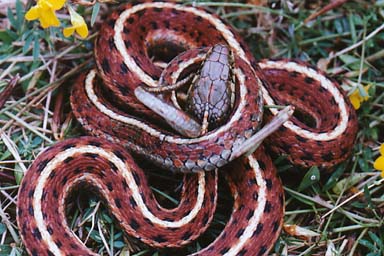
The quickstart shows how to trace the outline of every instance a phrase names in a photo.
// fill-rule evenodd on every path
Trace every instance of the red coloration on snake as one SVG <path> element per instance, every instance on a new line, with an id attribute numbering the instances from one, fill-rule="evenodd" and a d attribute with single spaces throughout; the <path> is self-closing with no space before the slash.
<path id="1" fill-rule="evenodd" d="M 102 27 L 95 48 L 96 63 L 103 82 L 98 81 L 96 70 L 79 77 L 73 89 L 71 102 L 74 113 L 79 121 L 89 133 L 95 136 L 68 140 L 57 144 L 40 154 L 25 175 L 19 191 L 17 218 L 23 241 L 30 255 L 95 255 L 69 230 L 65 217 L 65 203 L 69 193 L 79 185 L 85 183 L 94 188 L 104 200 L 125 232 L 154 247 L 180 247 L 197 238 L 208 227 L 216 205 L 217 173 L 226 175 L 234 200 L 234 204 L 231 217 L 221 234 L 210 244 L 195 255 L 265 255 L 272 247 L 280 232 L 283 214 L 283 190 L 272 163 L 262 147 L 248 157 L 241 157 L 227 164 L 233 153 L 245 141 L 256 133 L 262 118 L 262 100 L 267 104 L 292 104 L 304 115 L 312 116 L 313 122 L 300 121 L 300 116 L 296 116 L 282 126 L 278 132 L 278 138 L 270 138 L 267 144 L 269 148 L 279 153 L 285 153 L 293 163 L 309 166 L 315 165 L 329 167 L 344 160 L 350 152 L 357 130 L 356 114 L 336 83 L 317 70 L 303 63 L 288 60 L 256 62 L 251 53 L 235 32 L 218 17 L 202 9 L 171 3 L 148 2 L 134 5 L 125 5 L 111 15 Z M 183 57 L 179 63 L 172 61 L 165 71 L 168 84 L 173 84 L 184 75 L 183 70 L 193 69 L 202 62 L 205 53 L 189 49 L 215 45 L 219 43 L 226 44 L 234 55 L 233 72 L 235 79 L 235 101 L 226 123 L 198 138 L 183 138 L 161 123 L 161 118 L 156 116 L 133 95 L 137 87 L 155 87 L 162 71 L 153 61 L 148 54 L 152 52 L 171 59 L 168 52 L 171 47 L 190 54 L 191 60 Z M 199 172 L 195 174 L 185 174 L 183 191 L 180 204 L 176 209 L 167 210 L 158 205 L 149 189 L 143 172 L 134 162 L 127 149 L 143 156 L 164 168 L 185 172 Z M 268 109 L 267 119 L 276 114 L 275 109 Z M 172 95 L 164 97 L 171 102 Z"/>

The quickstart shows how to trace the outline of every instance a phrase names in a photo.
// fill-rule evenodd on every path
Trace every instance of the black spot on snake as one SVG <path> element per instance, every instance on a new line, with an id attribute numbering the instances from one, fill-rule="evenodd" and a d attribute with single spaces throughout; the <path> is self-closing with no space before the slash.
<path id="1" fill-rule="evenodd" d="M 77 250 L 78 249 L 78 245 L 76 244 L 70 244 L 70 247 L 73 249 Z"/>
<path id="2" fill-rule="evenodd" d="M 253 236 L 257 236 L 262 232 L 263 228 L 263 224 L 262 223 L 258 223 L 258 224 L 255 231 L 254 232 L 252 236 L 255 237 Z"/>
<path id="3" fill-rule="evenodd" d="M 59 249 L 60 248 L 62 247 L 62 242 L 60 241 L 55 241 L 55 243 Z"/>
<path id="4" fill-rule="evenodd" d="M 295 138 L 299 141 L 304 143 L 308 141 L 309 140 L 301 136 L 297 135 L 295 135 Z"/>
<path id="5" fill-rule="evenodd" d="M 320 157 L 325 161 L 331 161 L 333 158 L 333 156 L 332 152 L 328 152 L 330 153 L 324 154 Z"/>
<path id="6" fill-rule="evenodd" d="M 65 150 L 76 147 L 76 144 L 72 143 L 68 143 L 70 144 L 65 144 L 62 148 L 62 150 Z"/>
<path id="7" fill-rule="evenodd" d="M 28 193 L 28 197 L 31 198 L 33 197 L 35 190 L 33 187 Z"/>
<path id="8" fill-rule="evenodd" d="M 223 248 L 221 251 L 220 249 L 220 254 L 223 255 L 229 251 L 230 249 L 230 247 L 227 247 Z"/>
<path id="9" fill-rule="evenodd" d="M 189 240 L 192 235 L 192 233 L 188 231 L 183 234 L 181 239 L 184 240 Z"/>
<path id="10" fill-rule="evenodd" d="M 123 27 L 123 33 L 125 34 L 129 34 L 130 32 L 130 31 L 127 27 Z"/>
<path id="11" fill-rule="evenodd" d="M 266 165 L 262 160 L 258 160 L 258 163 L 260 167 L 263 171 L 266 170 Z"/>
<path id="12" fill-rule="evenodd" d="M 252 178 L 248 179 L 248 183 L 247 181 L 248 186 L 252 186 L 257 184 L 257 182 L 256 178 Z"/>
<path id="13" fill-rule="evenodd" d="M 206 225 L 207 224 L 209 220 L 209 216 L 208 213 L 205 213 L 203 219 L 203 225 Z"/>
<path id="14" fill-rule="evenodd" d="M 115 20 L 113 19 L 111 19 L 107 21 L 108 26 L 111 26 L 109 27 L 114 28 L 115 22 Z"/>
<path id="15" fill-rule="evenodd" d="M 162 235 L 158 235 L 152 238 L 152 239 L 157 242 L 159 243 L 163 243 L 167 241 L 167 239 Z"/>
<path id="16" fill-rule="evenodd" d="M 34 214 L 34 210 L 32 204 L 30 204 L 28 210 L 30 216 L 33 216 Z"/>
<path id="17" fill-rule="evenodd" d="M 265 213 L 269 213 L 271 210 L 272 206 L 270 202 L 268 201 L 267 200 L 265 206 L 264 211 Z"/>
<path id="18" fill-rule="evenodd" d="M 254 214 L 254 210 L 250 209 L 246 217 L 247 220 L 250 220 Z"/>
<path id="19" fill-rule="evenodd" d="M 108 39 L 108 43 L 109 49 L 111 51 L 116 49 L 113 37 L 111 37 Z"/>
<path id="20" fill-rule="evenodd" d="M 236 237 L 238 238 L 242 237 L 240 236 L 243 235 L 243 234 L 245 230 L 246 229 L 242 228 L 236 233 Z"/>
<path id="21" fill-rule="evenodd" d="M 247 251 L 246 249 L 241 249 L 243 250 L 239 251 L 240 252 L 236 255 L 238 256 L 242 256 L 246 255 Z"/>
<path id="22" fill-rule="evenodd" d="M 119 198 L 115 198 L 114 200 L 117 208 L 121 208 L 121 202 Z"/>
<path id="23" fill-rule="evenodd" d="M 122 62 L 120 66 L 121 72 L 123 74 L 127 74 L 129 70 L 126 64 L 124 63 L 126 62 Z"/>
<path id="24" fill-rule="evenodd" d="M 129 49 L 131 46 L 131 42 L 128 40 L 124 40 L 124 42 L 126 49 Z"/>
<path id="25" fill-rule="evenodd" d="M 41 240 L 42 238 L 40 231 L 39 232 L 38 228 L 34 228 L 33 233 L 33 235 L 36 239 Z"/>
<path id="26" fill-rule="evenodd" d="M 252 199 L 253 197 L 253 200 L 257 201 L 258 199 L 258 193 L 257 192 L 253 192 Z"/>
<path id="27" fill-rule="evenodd" d="M 264 244 L 260 249 L 258 255 L 259 256 L 264 255 L 266 253 L 267 249 L 267 248 Z"/>
<path id="28" fill-rule="evenodd" d="M 138 207 L 137 206 L 137 203 L 136 202 L 132 196 L 129 197 L 130 205 L 134 208 Z"/>
<path id="29" fill-rule="evenodd" d="M 155 21 L 151 21 L 150 24 L 153 30 L 154 28 L 154 30 L 158 29 L 158 25 Z"/>
<path id="30" fill-rule="evenodd" d="M 279 227 L 280 226 L 278 221 L 274 221 L 273 224 L 273 230 L 272 230 L 274 233 L 278 231 Z"/>
<path id="31" fill-rule="evenodd" d="M 40 173 L 44 170 L 49 161 L 49 160 L 46 159 L 46 160 L 41 161 L 38 165 L 37 172 Z"/>
<path id="32" fill-rule="evenodd" d="M 304 83 L 311 84 L 314 82 L 314 79 L 310 77 L 306 76 L 308 77 L 305 77 L 304 81 L 306 82 Z"/>
<path id="33" fill-rule="evenodd" d="M 74 158 L 72 157 L 68 157 L 62 161 L 64 162 L 62 163 L 66 164 L 70 163 Z"/>
<path id="34" fill-rule="evenodd" d="M 135 182 L 139 187 L 141 185 L 141 181 L 139 176 L 137 172 L 132 172 L 133 177 L 134 177 Z"/>
<path id="35" fill-rule="evenodd" d="M 109 74 L 111 72 L 109 62 L 106 58 L 104 58 L 101 64 L 102 70 L 103 68 L 104 73 Z"/>
<path id="36" fill-rule="evenodd" d="M 136 221 L 137 220 L 131 219 L 129 224 L 132 228 L 132 229 L 136 230 L 140 228 L 140 224 Z"/>
<path id="37" fill-rule="evenodd" d="M 272 182 L 272 180 L 270 179 L 265 179 L 266 185 L 268 190 L 271 190 L 273 185 Z"/>

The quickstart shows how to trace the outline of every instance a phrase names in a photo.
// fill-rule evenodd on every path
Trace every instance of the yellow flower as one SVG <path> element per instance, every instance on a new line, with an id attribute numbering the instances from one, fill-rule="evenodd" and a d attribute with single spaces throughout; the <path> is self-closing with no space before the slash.
<path id="1" fill-rule="evenodd" d="M 60 22 L 56 16 L 55 11 L 60 9 L 64 6 L 65 2 L 65 0 L 38 0 L 36 5 L 31 8 L 25 15 L 25 18 L 30 21 L 32 20 L 39 19 L 40 23 L 43 28 L 47 28 L 51 26 L 59 26 Z"/>
<path id="2" fill-rule="evenodd" d="M 375 160 L 374 164 L 374 168 L 377 170 L 381 171 L 381 175 L 384 179 L 384 143 L 382 144 L 381 144 L 380 148 L 379 152 L 380 151 L 381 156 L 380 156 Z"/>
<path id="3" fill-rule="evenodd" d="M 368 86 L 364 86 L 364 90 L 366 94 L 366 96 L 362 96 L 360 93 L 359 88 L 356 88 L 353 92 L 353 93 L 349 95 L 350 100 L 353 106 L 356 110 L 360 108 L 362 102 L 363 102 L 369 99 L 368 91 L 370 87 L 370 85 L 366 85 Z"/>
<path id="4" fill-rule="evenodd" d="M 71 6 L 69 6 L 69 10 L 71 19 L 72 26 L 70 27 L 64 28 L 63 33 L 65 37 L 69 37 L 70 36 L 76 31 L 82 38 L 86 38 L 88 35 L 88 30 L 87 25 L 84 20 L 82 16 L 80 16 L 77 12 L 73 10 Z"/>

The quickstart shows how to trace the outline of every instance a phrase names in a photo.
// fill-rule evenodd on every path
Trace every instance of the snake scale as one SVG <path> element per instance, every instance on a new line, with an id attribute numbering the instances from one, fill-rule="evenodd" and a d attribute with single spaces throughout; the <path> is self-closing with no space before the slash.
<path id="1" fill-rule="evenodd" d="M 302 120 L 299 115 L 295 115 L 266 140 L 267 148 L 277 154 L 284 154 L 292 163 L 306 167 L 317 165 L 326 169 L 346 159 L 351 151 L 357 131 L 356 114 L 337 83 L 322 72 L 304 62 L 285 59 L 256 61 L 238 34 L 223 20 L 203 9 L 169 2 L 140 2 L 124 5 L 110 15 L 101 28 L 95 47 L 96 70 L 80 75 L 73 87 L 71 103 L 75 116 L 90 136 L 66 140 L 50 147 L 40 154 L 26 173 L 19 190 L 17 217 L 22 239 L 30 255 L 97 255 L 85 246 L 69 228 L 65 214 L 65 206 L 70 192 L 85 184 L 92 187 L 101 196 L 123 230 L 128 234 L 153 247 L 180 247 L 194 240 L 207 229 L 213 217 L 217 200 L 217 175 L 226 175 L 234 201 L 231 217 L 221 233 L 211 244 L 193 255 L 266 255 L 280 234 L 284 210 L 284 197 L 281 183 L 270 158 L 265 152 L 265 146 L 260 146 L 254 153 L 240 157 L 237 150 L 259 130 L 263 115 L 263 105 L 293 105 L 302 115 L 311 116 L 312 124 Z M 137 88 L 157 88 L 159 78 L 172 85 L 198 67 L 206 55 L 206 46 L 225 44 L 233 54 L 232 67 L 235 95 L 231 109 L 224 123 L 193 139 L 177 134 L 134 95 Z M 162 168 L 185 173 L 179 207 L 165 210 L 156 200 L 149 187 L 143 170 L 135 162 L 127 150 L 149 160 Z M 267 108 L 263 118 L 269 122 L 279 111 L 274 108 Z M 175 99 L 174 91 L 160 96 L 170 104 Z M 156 61 L 171 62 L 164 70 Z"/>

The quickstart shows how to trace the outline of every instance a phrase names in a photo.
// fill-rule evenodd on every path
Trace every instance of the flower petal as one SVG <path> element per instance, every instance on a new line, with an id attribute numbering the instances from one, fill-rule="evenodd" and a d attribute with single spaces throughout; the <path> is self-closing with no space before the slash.
<path id="1" fill-rule="evenodd" d="M 69 10 L 71 19 L 71 23 L 75 26 L 80 26 L 84 24 L 85 22 L 82 16 L 75 11 L 72 7 L 69 7 Z"/>
<path id="2" fill-rule="evenodd" d="M 361 104 L 359 98 L 357 94 L 354 93 L 350 95 L 349 98 L 354 108 L 354 109 L 358 110 L 360 108 Z"/>
<path id="3" fill-rule="evenodd" d="M 66 1 L 67 0 L 47 0 L 47 3 L 48 1 L 51 5 L 53 9 L 53 10 L 57 10 L 61 9 L 64 5 Z"/>
<path id="4" fill-rule="evenodd" d="M 380 157 L 376 159 L 373 166 L 374 166 L 374 169 L 379 170 L 384 172 L 384 156 L 380 156 Z"/>
<path id="5" fill-rule="evenodd" d="M 86 24 L 84 22 L 84 24 L 76 28 L 76 32 L 83 38 L 86 38 L 88 35 L 88 29 Z"/>
<path id="6" fill-rule="evenodd" d="M 37 19 L 40 17 L 40 8 L 37 6 L 33 6 L 25 15 L 25 19 L 29 21 Z"/>
<path id="7" fill-rule="evenodd" d="M 86 38 L 88 35 L 88 30 L 87 25 L 85 22 L 84 18 L 80 15 L 70 6 L 68 7 L 71 19 L 72 26 L 76 31 L 82 38 Z"/>
<path id="8" fill-rule="evenodd" d="M 65 37 L 69 37 L 70 36 L 74 33 L 75 29 L 74 27 L 68 27 L 63 29 L 63 33 Z"/>
<path id="9" fill-rule="evenodd" d="M 56 26 L 54 27 L 60 26 L 60 22 L 56 16 L 56 15 L 53 10 L 51 10 L 44 12 L 44 13 L 40 18 L 41 25 L 43 28 L 47 28 L 51 26 Z"/>
<path id="10" fill-rule="evenodd" d="M 384 156 L 384 142 L 382 145 L 381 143 L 380 150 L 379 151 L 382 156 Z"/>

